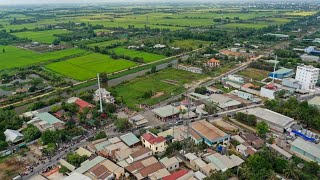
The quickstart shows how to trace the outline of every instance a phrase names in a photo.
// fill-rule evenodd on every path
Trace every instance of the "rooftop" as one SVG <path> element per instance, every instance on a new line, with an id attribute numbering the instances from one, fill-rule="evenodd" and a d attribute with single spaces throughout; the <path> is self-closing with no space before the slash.
<path id="1" fill-rule="evenodd" d="M 213 59 L 208 60 L 208 62 L 219 62 L 221 61 L 214 59 L 216 58 L 211 58 Z"/>
<path id="2" fill-rule="evenodd" d="M 316 96 L 314 97 L 308 101 L 308 104 L 311 105 L 320 105 L 320 96 Z"/>
<path id="3" fill-rule="evenodd" d="M 90 169 L 104 160 L 105 160 L 105 158 L 100 156 L 99 156 L 95 157 L 95 158 L 91 160 L 87 160 L 81 164 L 82 165 L 73 172 L 75 172 L 82 173 L 80 174 L 84 173 Z"/>
<path id="4" fill-rule="evenodd" d="M 149 143 L 154 144 L 166 141 L 166 139 L 164 137 L 160 136 L 154 136 L 154 135 L 150 133 L 146 133 L 142 135 L 142 138 L 149 142 Z"/>
<path id="5" fill-rule="evenodd" d="M 183 176 L 189 172 L 188 170 L 184 169 L 181 170 L 176 172 L 175 172 L 168 176 L 163 177 L 163 180 L 175 180 Z"/>
<path id="6" fill-rule="evenodd" d="M 212 141 L 216 140 L 218 138 L 222 137 L 227 136 L 227 134 L 216 127 L 210 123 L 205 120 L 200 120 L 202 121 L 193 122 L 191 126 L 193 130 L 195 130 L 200 136 L 204 137 L 209 140 Z"/>
<path id="7" fill-rule="evenodd" d="M 165 106 L 153 109 L 152 112 L 159 116 L 163 118 L 169 117 L 177 114 L 180 112 L 179 109 L 178 109 L 175 107 L 171 105 L 167 105 Z"/>
<path id="8" fill-rule="evenodd" d="M 43 112 L 45 113 L 40 113 L 35 116 L 38 117 L 40 120 L 48 122 L 50 125 L 55 125 L 53 124 L 59 123 L 64 124 L 64 122 L 58 119 L 54 116 L 47 112 Z"/>
<path id="9" fill-rule="evenodd" d="M 273 111 L 266 109 L 258 107 L 256 108 L 248 109 L 241 111 L 245 113 L 254 115 L 259 118 L 271 123 L 282 126 L 284 128 L 292 123 L 293 123 L 294 119 L 291 118 Z"/>
<path id="10" fill-rule="evenodd" d="M 283 68 L 277 70 L 273 73 L 277 74 L 284 74 L 288 73 L 293 72 L 293 69 Z M 272 73 L 274 72 L 270 72 Z"/>
<path id="11" fill-rule="evenodd" d="M 93 107 L 95 106 L 83 100 L 78 98 L 79 99 L 75 100 L 75 104 L 76 104 L 80 107 L 82 108 L 87 107 Z"/>
<path id="12" fill-rule="evenodd" d="M 309 154 L 310 154 L 315 157 L 320 157 L 320 144 L 316 144 L 308 141 L 306 141 L 300 138 L 298 138 L 294 140 L 291 144 L 291 145 L 296 147 L 308 153 Z"/>
<path id="13" fill-rule="evenodd" d="M 172 165 L 179 163 L 179 160 L 175 157 L 168 158 L 166 157 L 160 160 L 160 161 L 164 166 L 168 168 L 169 167 Z"/>
<path id="14" fill-rule="evenodd" d="M 138 143 L 139 142 L 141 141 L 131 132 L 130 133 L 120 136 L 120 138 L 126 145 L 131 146 Z"/>
<path id="15" fill-rule="evenodd" d="M 134 158 L 138 157 L 149 152 L 150 152 L 152 151 L 148 148 L 142 147 L 144 148 L 142 148 L 137 151 L 130 154 L 131 157 Z"/>
<path id="16" fill-rule="evenodd" d="M 66 177 L 62 180 L 90 180 L 92 179 L 80 173 L 76 172 L 72 172 L 69 176 Z"/>

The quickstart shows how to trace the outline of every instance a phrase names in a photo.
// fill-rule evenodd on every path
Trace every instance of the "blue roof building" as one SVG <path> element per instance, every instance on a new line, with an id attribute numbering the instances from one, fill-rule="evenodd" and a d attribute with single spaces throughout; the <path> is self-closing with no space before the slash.
<path id="1" fill-rule="evenodd" d="M 293 69 L 281 68 L 282 69 L 278 69 L 277 71 L 269 73 L 269 77 L 274 78 L 272 77 L 279 79 L 281 79 L 293 76 L 294 75 L 294 71 Z"/>

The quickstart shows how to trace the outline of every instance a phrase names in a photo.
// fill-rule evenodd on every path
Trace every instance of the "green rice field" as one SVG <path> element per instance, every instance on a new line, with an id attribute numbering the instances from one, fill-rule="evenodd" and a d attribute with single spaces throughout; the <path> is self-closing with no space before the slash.
<path id="1" fill-rule="evenodd" d="M 96 46 L 101 47 L 105 47 L 112 46 L 112 45 L 125 42 L 125 41 L 124 39 L 120 39 L 118 40 L 114 40 L 106 41 L 95 43 L 90 44 L 87 46 L 91 47 L 95 47 Z"/>
<path id="2" fill-rule="evenodd" d="M 95 77 L 97 73 L 105 72 L 110 73 L 115 72 L 126 69 L 132 67 L 136 65 L 137 64 L 131 61 L 121 59 L 115 60 L 108 56 L 96 53 L 92 53 L 87 55 L 67 60 L 49 64 L 45 67 L 53 71 L 71 78 L 78 80 L 86 80 Z"/>
<path id="3" fill-rule="evenodd" d="M 55 30 L 37 31 L 28 31 L 24 32 L 14 33 L 12 34 L 14 35 L 21 38 L 27 38 L 37 42 L 45 43 L 50 44 L 56 39 L 55 34 L 59 34 L 68 33 L 68 31 L 66 30 L 57 29 Z"/>
<path id="4" fill-rule="evenodd" d="M 80 49 L 74 48 L 51 52 L 42 54 L 28 50 L 20 48 L 13 46 L 0 46 L 1 51 L 0 52 L 0 70 L 8 69 L 17 67 L 21 67 L 29 65 L 47 61 L 51 60 L 60 59 L 66 57 L 82 54 L 87 52 L 85 51 Z M 3 50 L 5 50 L 5 53 L 3 53 Z"/>
<path id="5" fill-rule="evenodd" d="M 166 58 L 166 56 L 162 55 L 155 54 L 146 52 L 133 50 L 119 47 L 120 48 L 116 48 L 112 49 L 117 55 L 124 55 L 128 56 L 132 58 L 137 57 L 143 58 L 144 62 L 147 63 L 152 62 Z"/>

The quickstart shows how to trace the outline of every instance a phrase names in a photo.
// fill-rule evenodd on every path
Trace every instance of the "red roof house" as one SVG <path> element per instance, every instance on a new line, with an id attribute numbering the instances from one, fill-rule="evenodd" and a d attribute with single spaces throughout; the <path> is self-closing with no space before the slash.
<path id="1" fill-rule="evenodd" d="M 150 143 L 150 144 L 154 144 L 159 143 L 167 140 L 163 137 L 161 136 L 156 137 L 154 136 L 150 133 L 146 133 L 144 134 L 143 134 L 142 138 Z"/>
<path id="2" fill-rule="evenodd" d="M 168 176 L 163 177 L 162 179 L 165 180 L 175 180 L 187 174 L 189 171 L 185 169 L 182 169 L 182 170 L 175 172 Z"/>
<path id="3" fill-rule="evenodd" d="M 219 67 L 220 65 L 220 61 L 215 59 L 216 58 L 213 58 L 207 61 L 207 65 L 210 67 Z"/>
<path id="4" fill-rule="evenodd" d="M 81 99 L 77 99 L 75 102 L 75 104 L 79 106 L 81 112 L 83 109 L 84 108 L 94 108 L 95 106 Z"/>

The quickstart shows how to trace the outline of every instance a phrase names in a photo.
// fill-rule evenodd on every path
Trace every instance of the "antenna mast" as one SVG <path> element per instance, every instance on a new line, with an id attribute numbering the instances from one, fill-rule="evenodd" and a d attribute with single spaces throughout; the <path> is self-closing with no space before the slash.
<path id="1" fill-rule="evenodd" d="M 99 97 L 100 105 L 100 112 L 102 113 L 103 112 L 102 101 L 101 89 L 100 85 L 100 81 L 99 74 L 97 74 L 98 86 Z"/>

